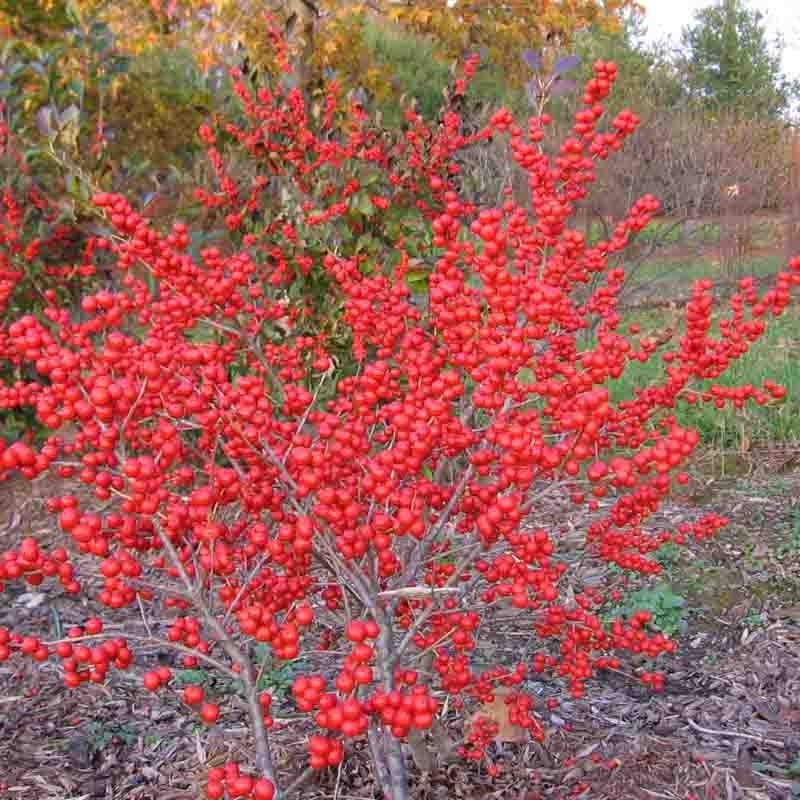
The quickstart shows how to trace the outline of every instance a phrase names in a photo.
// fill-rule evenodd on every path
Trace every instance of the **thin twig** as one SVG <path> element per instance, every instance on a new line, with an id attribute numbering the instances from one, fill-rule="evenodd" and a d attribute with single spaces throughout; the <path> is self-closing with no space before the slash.
<path id="1" fill-rule="evenodd" d="M 426 598 L 436 594 L 451 593 L 460 591 L 459 587 L 446 587 L 416 586 L 411 586 L 392 590 L 381 591 L 376 595 L 380 599 L 392 598 L 397 597 L 405 599 L 412 598 Z"/>
<path id="2" fill-rule="evenodd" d="M 243 681 L 251 729 L 255 738 L 257 767 L 261 775 L 277 786 L 267 732 L 263 723 L 263 716 L 251 670 L 251 661 L 236 644 L 225 629 L 210 611 L 201 592 L 191 579 L 172 541 L 160 525 L 156 523 L 155 528 L 173 564 L 208 628 L 212 631 L 222 647 L 234 663 L 240 667 L 239 680 Z"/>
<path id="3" fill-rule="evenodd" d="M 149 624 L 147 620 L 141 597 L 139 593 L 137 593 L 136 596 L 138 606 L 143 624 L 147 632 L 148 636 L 152 637 L 152 632 Z"/>
<path id="4" fill-rule="evenodd" d="M 436 523 L 426 537 L 424 541 L 428 548 L 435 543 L 438 537 L 451 516 L 457 503 L 471 478 L 474 470 L 473 464 L 469 464 L 463 473 L 457 485 L 454 489 L 445 507 L 442 511 Z M 419 541 L 408 566 L 400 577 L 401 581 L 406 583 L 415 580 L 418 571 L 423 559 L 423 541 Z"/>
<path id="5" fill-rule="evenodd" d="M 426 607 L 409 628 L 392 656 L 390 660 L 389 666 L 392 670 L 411 642 L 419 629 L 436 610 L 436 606 L 432 603 Z M 466 554 L 456 566 L 454 571 L 445 584 L 445 587 L 451 586 L 461 579 L 462 575 L 469 565 L 473 562 L 475 557 L 483 545 L 479 543 L 470 550 Z"/>
<path id="6" fill-rule="evenodd" d="M 730 737 L 742 738 L 782 748 L 786 747 L 785 743 L 776 740 L 768 739 L 764 737 L 735 731 L 722 731 L 705 728 L 700 726 L 691 719 L 687 719 L 689 726 L 699 732 L 711 735 Z"/>
<path id="7" fill-rule="evenodd" d="M 295 435 L 299 435 L 304 428 L 310 414 L 315 405 L 320 392 L 329 372 L 324 372 L 316 388 L 311 401 L 308 405 L 297 426 Z M 291 443 L 287 448 L 282 461 L 285 464 L 294 446 Z"/>
<path id="8" fill-rule="evenodd" d="M 141 401 L 148 384 L 148 379 L 146 376 L 142 383 L 140 390 L 136 399 L 129 410 L 118 432 L 118 440 L 124 445 L 123 439 L 124 433 L 135 410 Z"/>
<path id="9" fill-rule="evenodd" d="M 334 790 L 333 796 L 333 800 L 338 800 L 341 786 L 341 780 L 343 764 L 343 760 L 340 760 L 337 771 L 337 775 Z"/>
<path id="10" fill-rule="evenodd" d="M 270 554 L 264 554 L 256 565 L 251 571 L 235 596 L 227 611 L 222 623 L 223 627 L 227 625 L 230 617 L 239 601 L 256 575 L 271 556 Z"/>

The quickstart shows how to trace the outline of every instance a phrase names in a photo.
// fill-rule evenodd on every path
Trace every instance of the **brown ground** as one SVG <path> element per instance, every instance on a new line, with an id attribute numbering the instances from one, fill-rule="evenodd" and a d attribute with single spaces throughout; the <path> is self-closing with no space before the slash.
<path id="1" fill-rule="evenodd" d="M 791 469 L 793 452 L 769 463 L 771 476 L 740 477 L 738 489 L 723 480 L 698 479 L 686 497 L 663 513 L 671 525 L 698 511 L 717 510 L 730 514 L 733 525 L 714 542 L 695 546 L 666 565 L 666 579 L 687 601 L 686 630 L 664 694 L 649 695 L 635 682 L 617 674 L 593 685 L 586 701 L 564 701 L 553 714 L 544 713 L 548 731 L 545 747 L 509 744 L 497 757 L 501 776 L 490 782 L 481 769 L 458 762 L 439 774 L 415 776 L 414 800 L 487 797 L 526 800 L 575 796 L 598 798 L 703 798 L 789 799 L 800 794 L 800 473 Z M 0 667 L 0 797 L 30 800 L 188 800 L 201 797 L 205 770 L 232 758 L 248 763 L 248 743 L 241 710 L 224 684 L 211 684 L 207 693 L 226 696 L 222 721 L 208 734 L 172 691 L 155 698 L 140 690 L 140 671 L 115 675 L 109 687 L 90 686 L 73 693 L 63 691 L 55 663 L 36 670 L 16 657 Z M 57 624 L 65 628 L 90 616 L 93 608 L 55 591 L 40 605 L 27 609 L 15 586 L 0 596 L 0 623 L 54 639 Z M 47 537 L 52 528 L 41 502 L 48 483 L 10 482 L 0 486 L 0 550 L 31 532 Z M 350 799 L 375 797 L 366 761 L 355 753 L 338 776 L 335 771 L 306 786 L 302 797 Z M 295 773 L 303 731 L 290 724 L 275 735 L 277 761 Z M 556 692 L 552 683 L 530 684 L 528 688 L 544 697 Z M 139 657 L 139 667 L 168 657 L 152 650 Z M 276 672 L 270 679 L 284 690 L 292 676 Z M 289 722 L 291 705 L 279 704 L 278 722 Z M 779 463 L 790 470 L 775 477 Z"/>

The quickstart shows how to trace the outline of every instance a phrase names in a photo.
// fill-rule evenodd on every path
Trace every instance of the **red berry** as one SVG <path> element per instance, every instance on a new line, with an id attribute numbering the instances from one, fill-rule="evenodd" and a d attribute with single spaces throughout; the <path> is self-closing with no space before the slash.
<path id="1" fill-rule="evenodd" d="M 257 800 L 272 800 L 275 794 L 275 789 L 273 784 L 265 778 L 258 779 L 253 788 L 253 797 Z"/>
<path id="2" fill-rule="evenodd" d="M 204 692 L 202 688 L 198 686 L 188 686 L 184 688 L 183 694 L 183 698 L 186 703 L 190 705 L 195 705 L 201 703 L 204 698 Z"/>
<path id="3" fill-rule="evenodd" d="M 145 673 L 143 678 L 144 687 L 150 691 L 156 691 L 161 685 L 161 680 L 157 672 L 151 671 Z"/>

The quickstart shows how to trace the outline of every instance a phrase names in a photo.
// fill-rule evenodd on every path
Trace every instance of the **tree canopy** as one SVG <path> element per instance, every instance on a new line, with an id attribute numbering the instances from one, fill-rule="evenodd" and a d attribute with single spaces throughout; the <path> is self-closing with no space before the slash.
<path id="1" fill-rule="evenodd" d="M 710 109 L 736 109 L 758 116 L 777 116 L 784 112 L 798 93 L 798 84 L 786 78 L 781 69 L 782 41 L 769 42 L 762 12 L 751 8 L 742 0 L 718 0 L 696 12 L 693 22 L 684 29 L 682 37 L 684 68 L 689 92 Z"/>

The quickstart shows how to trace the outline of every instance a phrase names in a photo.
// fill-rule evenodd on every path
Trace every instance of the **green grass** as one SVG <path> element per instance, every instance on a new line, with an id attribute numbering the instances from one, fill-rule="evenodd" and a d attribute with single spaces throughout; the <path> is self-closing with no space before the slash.
<path id="1" fill-rule="evenodd" d="M 767 379 L 787 388 L 785 400 L 762 407 L 750 401 L 741 410 L 727 404 L 722 410 L 705 402 L 693 406 L 680 402 L 674 413 L 681 423 L 698 430 L 706 446 L 724 449 L 740 447 L 744 433 L 749 441 L 783 442 L 800 440 L 800 311 L 792 305 L 781 317 L 766 317 L 768 328 L 763 337 L 718 380 L 700 382 L 690 388 L 703 391 L 715 383 L 727 387 L 751 384 L 760 389 Z M 706 260 L 696 259 L 683 262 L 653 262 L 645 264 L 631 276 L 629 288 L 634 291 L 647 285 L 652 293 L 664 299 L 688 295 L 692 282 L 705 277 L 720 281 L 720 268 Z M 665 376 L 662 353 L 676 349 L 683 334 L 682 306 L 677 305 L 678 328 L 672 340 L 645 364 L 630 362 L 620 379 L 610 379 L 606 384 L 613 402 L 634 399 L 639 388 L 664 382 Z M 662 330 L 677 321 L 671 312 L 660 309 L 633 308 L 624 313 L 619 331 L 623 332 L 633 323 L 640 324 L 642 337 L 649 332 Z M 741 275 L 766 276 L 775 273 L 785 266 L 784 260 L 778 256 L 753 259 L 742 263 Z M 592 350 L 594 342 L 578 344 L 584 350 Z M 727 304 L 719 304 L 724 315 Z M 528 380 L 523 373 L 521 380 Z"/>
<path id="2" fill-rule="evenodd" d="M 675 413 L 680 421 L 698 430 L 706 444 L 722 447 L 739 446 L 744 427 L 750 440 L 788 441 L 800 438 L 800 313 L 795 309 L 778 318 L 769 319 L 766 334 L 750 348 L 749 352 L 716 381 L 705 381 L 697 384 L 696 389 L 703 389 L 714 383 L 724 386 L 736 386 L 748 383 L 760 388 L 765 380 L 771 380 L 786 388 L 787 396 L 783 402 L 762 407 L 750 402 L 741 411 L 728 406 L 720 410 L 712 404 L 703 403 L 692 406 L 681 403 Z M 664 373 L 662 360 L 657 356 L 645 364 L 632 362 L 621 378 L 608 383 L 609 395 L 615 401 L 634 399 L 636 388 L 662 382 Z M 626 318 L 625 325 L 635 321 L 642 325 L 642 330 L 664 326 L 663 314 L 656 313 L 644 314 L 640 312 Z"/>
<path id="3" fill-rule="evenodd" d="M 658 241 L 663 245 L 670 244 L 675 245 L 680 243 L 683 239 L 683 225 L 677 225 L 675 221 L 668 219 L 653 219 L 647 227 L 636 235 L 636 240 L 645 242 Z M 713 243 L 718 241 L 720 236 L 720 227 L 718 223 L 708 222 L 696 226 L 689 238 L 694 242 L 703 243 Z M 587 240 L 590 245 L 594 245 L 600 240 L 606 238 L 607 234 L 606 229 L 600 221 L 595 220 L 589 225 Z"/>
<path id="4" fill-rule="evenodd" d="M 779 318 L 767 317 L 767 332 L 717 380 L 699 382 L 690 387 L 696 391 L 708 389 L 714 383 L 728 388 L 749 384 L 762 389 L 765 380 L 771 380 L 788 390 L 785 399 L 762 407 L 750 401 L 741 410 L 729 405 L 720 410 L 712 403 L 689 404 L 680 401 L 674 412 L 681 423 L 698 431 L 705 445 L 722 449 L 737 448 L 743 443 L 743 435 L 751 442 L 783 442 L 800 440 L 800 310 L 792 306 Z M 645 364 L 630 362 L 620 379 L 610 379 L 606 384 L 613 402 L 635 399 L 637 389 L 663 383 L 665 378 L 663 353 L 676 349 L 683 334 L 683 307 L 677 305 L 677 319 L 672 312 L 661 309 L 633 308 L 624 313 L 620 332 L 636 322 L 641 328 L 641 337 L 651 331 L 659 331 L 677 322 L 678 328 L 672 340 Z M 720 268 L 706 260 L 696 259 L 683 262 L 653 262 L 645 264 L 631 276 L 629 288 L 634 291 L 647 286 L 653 294 L 665 299 L 687 295 L 693 282 L 705 277 L 720 281 Z M 783 259 L 776 256 L 743 261 L 741 275 L 766 276 L 775 273 L 785 266 Z M 591 339 L 580 347 L 590 351 L 595 345 Z M 727 316 L 725 304 L 719 304 L 720 311 Z M 718 337 L 718 329 L 711 334 Z"/>
<path id="5" fill-rule="evenodd" d="M 694 281 L 707 277 L 715 281 L 724 281 L 736 277 L 725 273 L 720 266 L 701 259 L 677 260 L 662 261 L 657 260 L 643 264 L 632 273 L 630 279 L 630 287 L 636 287 L 651 284 L 650 288 L 656 291 L 660 288 L 668 288 L 671 294 L 676 296 L 688 293 Z M 778 256 L 769 256 L 742 260 L 736 267 L 737 275 L 743 276 L 763 277 L 776 273 L 785 267 L 785 259 Z"/>

